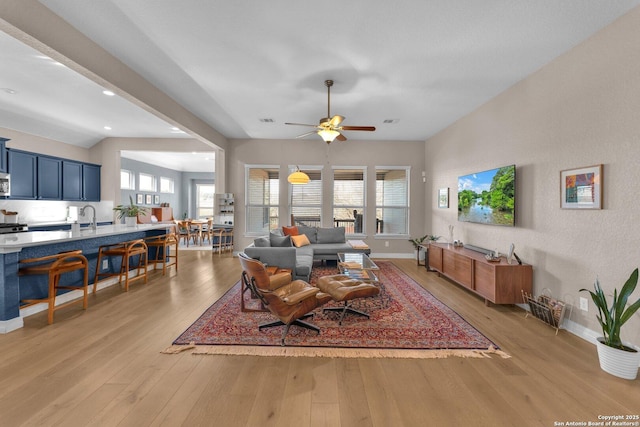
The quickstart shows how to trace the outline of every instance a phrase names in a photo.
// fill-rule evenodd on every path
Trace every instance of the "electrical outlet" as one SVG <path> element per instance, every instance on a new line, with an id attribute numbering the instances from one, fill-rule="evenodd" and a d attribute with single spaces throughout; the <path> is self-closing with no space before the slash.
<path id="1" fill-rule="evenodd" d="M 588 299 L 584 297 L 580 297 L 580 309 L 584 311 L 588 311 Z"/>
<path id="2" fill-rule="evenodd" d="M 105 259 L 104 261 L 103 259 L 102 266 L 103 271 L 104 269 L 108 269 L 109 265 L 108 264 L 108 260 Z"/>
<path id="3" fill-rule="evenodd" d="M 385 241 L 385 247 L 389 247 L 389 241 Z"/>

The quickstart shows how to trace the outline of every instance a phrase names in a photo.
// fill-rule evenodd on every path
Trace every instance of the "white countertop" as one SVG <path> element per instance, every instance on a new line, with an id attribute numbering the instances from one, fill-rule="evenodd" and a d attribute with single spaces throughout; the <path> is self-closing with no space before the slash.
<path id="1" fill-rule="evenodd" d="M 169 228 L 173 224 L 158 224 L 139 224 L 133 227 L 127 226 L 123 224 L 98 226 L 95 231 L 89 228 L 83 228 L 80 232 L 64 231 L 39 231 L 16 233 L 0 234 L 0 253 L 9 253 L 16 252 L 25 247 L 29 247 L 50 244 L 95 238 L 144 231 Z"/>

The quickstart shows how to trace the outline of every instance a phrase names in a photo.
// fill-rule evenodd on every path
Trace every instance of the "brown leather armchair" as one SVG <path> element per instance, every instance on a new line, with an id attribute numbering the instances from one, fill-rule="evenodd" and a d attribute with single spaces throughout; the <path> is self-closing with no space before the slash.
<path id="1" fill-rule="evenodd" d="M 264 265 L 260 262 L 249 257 L 241 252 L 239 259 L 243 270 L 242 279 L 244 283 L 261 301 L 279 320 L 259 325 L 260 331 L 264 328 L 284 325 L 281 341 L 281 345 L 285 346 L 285 338 L 291 325 L 295 325 L 312 330 L 320 333 L 320 328 L 303 320 L 314 315 L 310 311 L 331 300 L 331 296 L 322 292 L 317 288 L 301 280 L 291 281 L 291 274 L 280 275 L 271 280 Z"/>

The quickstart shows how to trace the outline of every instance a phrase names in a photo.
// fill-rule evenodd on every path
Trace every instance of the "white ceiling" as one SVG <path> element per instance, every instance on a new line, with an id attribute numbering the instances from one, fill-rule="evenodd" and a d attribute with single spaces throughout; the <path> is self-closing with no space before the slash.
<path id="1" fill-rule="evenodd" d="M 215 152 L 193 152 L 187 153 L 183 152 L 135 151 L 124 150 L 120 152 L 122 157 L 171 169 L 186 172 L 215 172 Z"/>
<path id="2" fill-rule="evenodd" d="M 425 140 L 581 42 L 638 4 L 640 0 L 436 0 L 407 0 L 400 2 L 366 0 L 309 2 L 290 0 L 253 1 L 141 0 L 41 0 L 39 1 L 228 138 L 291 138 L 308 130 L 287 125 L 283 122 L 314 123 L 326 115 L 326 79 L 334 79 L 331 113 L 346 116 L 345 125 L 376 125 L 377 132 L 347 132 L 349 139 L 386 140 Z M 16 95 L 0 91 L 0 125 L 82 146 L 90 146 L 107 136 L 175 137 L 169 125 L 118 97 L 104 97 L 99 86 L 49 60 L 34 57 L 34 52 L 0 33 L 0 58 L 3 62 L 0 86 L 15 89 Z M 111 132 L 103 129 L 105 123 L 113 126 Z M 264 118 L 273 119 L 273 124 L 259 121 Z M 382 123 L 392 118 L 394 124 Z"/>

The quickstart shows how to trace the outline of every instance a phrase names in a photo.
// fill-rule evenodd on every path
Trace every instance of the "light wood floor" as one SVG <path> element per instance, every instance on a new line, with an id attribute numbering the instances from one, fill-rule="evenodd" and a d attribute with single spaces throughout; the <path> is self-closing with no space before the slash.
<path id="1" fill-rule="evenodd" d="M 115 286 L 92 295 L 87 312 L 74 305 L 56 312 L 55 324 L 47 327 L 45 312 L 25 319 L 25 328 L 0 336 L 0 425 L 125 426 L 466 426 L 550 426 L 569 421 L 598 421 L 598 415 L 631 415 L 640 413 L 640 380 L 625 382 L 599 370 L 595 347 L 563 330 L 556 338 L 552 329 L 533 318 L 526 319 L 518 307 L 485 307 L 483 301 L 408 260 L 393 260 L 396 264 L 500 346 L 513 358 L 470 359 L 458 358 L 417 360 L 387 359 L 278 358 L 274 357 L 168 355 L 159 353 L 239 278 L 239 262 L 230 255 L 216 255 L 203 251 L 183 251 L 180 258 L 180 272 L 163 278 L 157 271 L 147 285 L 135 283 L 127 294 Z"/>

